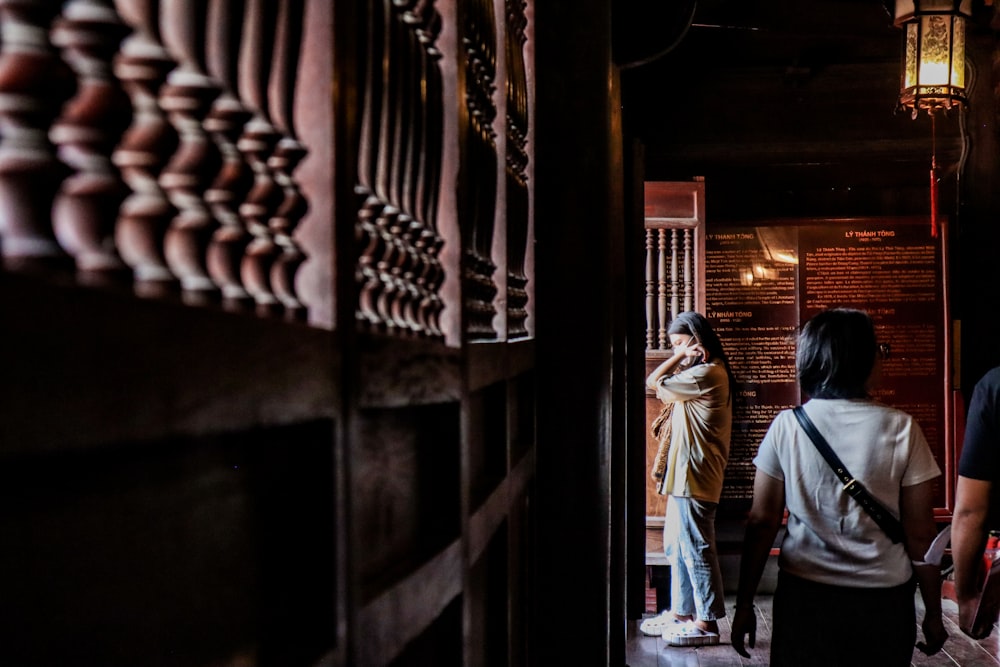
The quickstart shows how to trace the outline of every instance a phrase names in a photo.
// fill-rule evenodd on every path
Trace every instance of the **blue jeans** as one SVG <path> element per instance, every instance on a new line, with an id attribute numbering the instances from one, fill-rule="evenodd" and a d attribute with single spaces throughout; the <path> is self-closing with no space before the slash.
<path id="1" fill-rule="evenodd" d="M 683 616 L 692 615 L 703 621 L 717 620 L 725 616 L 724 588 L 716 545 L 715 524 L 717 504 L 686 497 L 669 496 L 664 525 L 664 550 L 671 567 L 671 609 L 674 614 Z"/>

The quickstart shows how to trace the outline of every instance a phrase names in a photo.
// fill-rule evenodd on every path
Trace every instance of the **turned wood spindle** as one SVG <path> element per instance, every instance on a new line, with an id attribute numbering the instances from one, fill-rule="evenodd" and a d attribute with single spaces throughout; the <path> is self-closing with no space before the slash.
<path id="1" fill-rule="evenodd" d="M 49 39 L 49 27 L 62 5 L 58 0 L 0 0 L 0 251 L 5 269 L 25 271 L 42 271 L 72 268 L 72 261 L 56 240 L 51 219 L 51 211 L 56 192 L 69 171 L 57 157 L 48 135 L 50 128 L 62 105 L 75 92 L 75 80 L 69 68 L 54 52 Z"/>
<path id="2" fill-rule="evenodd" d="M 224 306 L 233 310 L 242 310 L 252 307 L 253 299 L 243 284 L 240 269 L 246 248 L 251 238 L 239 213 L 239 206 L 246 198 L 253 184 L 253 173 L 236 143 L 253 114 L 237 96 L 238 76 L 238 59 L 242 42 L 246 4 L 245 0 L 210 0 L 208 18 L 207 60 L 209 73 L 222 84 L 222 93 L 215 101 L 205 121 L 205 128 L 211 135 L 219 149 L 222 161 L 221 169 L 205 193 L 205 199 L 220 225 L 215 231 L 208 247 L 208 270 L 213 279 L 221 288 Z"/>
<path id="3" fill-rule="evenodd" d="M 204 193 L 219 170 L 221 162 L 218 150 L 203 128 L 203 122 L 220 90 L 217 84 L 206 74 L 204 60 L 206 4 L 201 0 L 173 0 L 160 5 L 161 30 L 165 46 L 179 64 L 169 75 L 160 92 L 160 104 L 180 136 L 178 148 L 160 174 L 160 184 L 177 210 L 165 235 L 165 253 L 169 266 L 181 282 L 182 294 L 186 302 L 198 304 L 214 301 L 218 291 L 207 270 L 207 247 L 218 224 L 205 202 Z"/>
<path id="4" fill-rule="evenodd" d="M 358 156 L 358 178 L 357 191 L 363 202 L 358 212 L 355 233 L 358 255 L 355 273 L 359 291 L 356 318 L 359 324 L 371 330 L 383 328 L 377 305 L 382 283 L 378 262 L 380 250 L 384 244 L 382 234 L 376 222 L 386 204 L 382 183 L 384 147 L 387 137 L 388 113 L 385 109 L 388 68 L 384 65 L 389 62 L 392 42 L 392 21 L 391 0 L 378 0 L 368 4 L 370 15 L 367 22 L 370 32 L 366 41 L 370 48 L 366 56 L 367 71 L 365 75 L 363 104 L 361 116 L 361 139 Z"/>
<path id="5" fill-rule="evenodd" d="M 505 44 L 506 62 L 506 193 L 507 283 L 507 325 L 509 339 L 527 335 L 526 325 L 528 296 L 525 263 L 529 231 L 529 198 L 527 137 L 529 118 L 527 90 L 528 86 L 524 52 L 526 40 L 525 32 L 527 23 L 525 0 L 505 0 L 505 14 L 507 27 Z"/>
<path id="6" fill-rule="evenodd" d="M 166 231 L 176 212 L 158 181 L 159 175 L 177 146 L 178 136 L 158 104 L 159 91 L 176 64 L 162 44 L 159 32 L 159 0 L 116 0 L 115 5 L 120 16 L 134 30 L 123 42 L 114 64 L 114 72 L 121 82 L 131 101 L 133 112 L 132 122 L 111 158 L 131 191 L 120 207 L 115 230 L 115 241 L 121 257 L 132 268 L 135 292 L 145 297 L 163 297 L 174 293 L 179 287 L 179 283 L 167 263 L 164 251 Z"/>
<path id="7" fill-rule="evenodd" d="M 693 275 L 694 261 L 694 232 L 690 229 L 686 229 L 680 232 L 683 236 L 683 291 L 684 311 L 691 311 L 694 307 L 694 279 Z"/>
<path id="8" fill-rule="evenodd" d="M 254 177 L 252 188 L 238 209 L 252 238 L 247 246 L 241 265 L 241 275 L 245 288 L 255 300 L 258 312 L 263 315 L 274 315 L 280 312 L 280 305 L 271 287 L 271 266 L 280 251 L 268 223 L 283 200 L 283 193 L 267 163 L 281 137 L 269 118 L 268 88 L 273 60 L 278 6 L 272 0 L 247 0 L 246 20 L 239 61 L 238 86 L 241 98 L 253 113 L 236 145 L 252 169 Z"/>
<path id="9" fill-rule="evenodd" d="M 656 284 L 657 266 L 656 243 L 655 238 L 657 230 L 646 227 L 645 232 L 646 261 L 645 265 L 646 294 L 646 348 L 651 349 L 658 349 L 656 330 L 658 319 L 663 316 L 657 312 L 656 301 Z"/>
<path id="10" fill-rule="evenodd" d="M 271 266 L 270 279 L 273 292 L 283 307 L 287 319 L 302 320 L 306 318 L 306 309 L 296 294 L 295 279 L 297 270 L 306 257 L 293 237 L 295 228 L 308 211 L 308 205 L 293 176 L 294 171 L 307 154 L 307 150 L 298 139 L 294 124 L 295 92 L 303 29 L 304 8 L 302 0 L 289 0 L 281 4 L 275 48 L 275 64 L 270 84 L 272 93 L 269 98 L 272 118 L 276 127 L 282 134 L 268 163 L 282 192 L 282 200 L 268 224 L 279 252 Z"/>
<path id="11" fill-rule="evenodd" d="M 466 107 L 463 111 L 467 119 L 464 140 L 471 173 L 478 174 L 466 184 L 470 192 L 462 206 L 464 255 L 463 268 L 466 323 L 466 335 L 473 339 L 492 339 L 497 336 L 492 323 L 495 312 L 494 300 L 498 291 L 492 278 L 496 267 L 491 259 L 496 202 L 496 178 L 498 160 L 493 123 L 498 113 L 494 100 L 496 69 L 496 29 L 492 3 L 487 0 L 474 0 L 465 6 L 466 13 L 461 25 L 463 33 Z"/>
<path id="12" fill-rule="evenodd" d="M 119 207 L 126 194 L 124 185 L 111 159 L 112 152 L 131 119 L 131 103 L 111 72 L 112 60 L 128 30 L 108 0 L 70 0 L 53 26 L 51 41 L 62 49 L 64 58 L 78 76 L 78 93 L 64 108 L 63 113 L 53 126 L 49 137 L 58 148 L 60 158 L 75 171 L 63 182 L 53 206 L 53 226 L 59 242 L 75 259 L 78 276 L 82 282 L 99 283 L 127 280 L 129 273 L 114 245 L 115 221 Z"/>
<path id="13" fill-rule="evenodd" d="M 425 27 L 419 33 L 424 44 L 423 70 L 424 74 L 422 85 L 425 91 L 426 107 L 423 114 L 423 143 L 424 147 L 419 189 L 417 195 L 418 208 L 425 223 L 420 242 L 425 258 L 425 269 L 418 280 L 421 287 L 420 318 L 431 337 L 442 337 L 441 316 L 444 306 L 440 291 L 446 275 L 440 259 L 440 252 L 445 243 L 438 230 L 438 205 L 444 147 L 443 142 L 444 100 L 443 87 L 443 74 L 440 65 L 442 54 L 436 43 L 442 28 L 442 15 L 433 8 L 433 3 L 427 0 Z"/>
<path id="14" fill-rule="evenodd" d="M 679 277 L 681 269 L 681 260 L 678 251 L 678 242 L 680 235 L 686 233 L 682 230 L 672 229 L 667 232 L 670 236 L 670 253 L 669 296 L 670 300 L 669 311 L 671 320 L 682 311 L 680 297 L 680 281 Z M 690 310 L 687 307 L 683 310 Z"/>
<path id="15" fill-rule="evenodd" d="M 659 349 L 668 349 L 669 345 L 668 325 L 677 311 L 671 307 L 668 311 L 668 291 L 673 280 L 668 281 L 668 277 L 672 274 L 676 265 L 676 257 L 675 246 L 668 255 L 668 234 L 674 243 L 676 238 L 671 229 L 662 228 L 658 230 L 658 246 L 657 291 L 658 299 L 657 304 L 659 315 Z M 672 268 L 668 275 L 668 266 Z"/>

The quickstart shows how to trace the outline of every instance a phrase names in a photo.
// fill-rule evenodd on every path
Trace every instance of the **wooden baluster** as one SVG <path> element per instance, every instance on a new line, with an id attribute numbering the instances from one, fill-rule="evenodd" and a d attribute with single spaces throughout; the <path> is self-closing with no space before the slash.
<path id="1" fill-rule="evenodd" d="M 444 304 L 439 293 L 445 276 L 439 257 L 444 241 L 438 231 L 437 208 L 442 166 L 443 144 L 443 125 L 444 107 L 442 74 L 440 64 L 442 54 L 436 45 L 441 30 L 442 16 L 434 9 L 432 0 L 426 0 L 425 8 L 419 12 L 425 16 L 424 27 L 417 31 L 424 45 L 422 86 L 425 91 L 426 106 L 423 110 L 422 145 L 421 163 L 416 195 L 416 206 L 424 225 L 420 232 L 416 245 L 423 258 L 423 269 L 416 281 L 421 295 L 417 317 L 423 328 L 432 337 L 443 337 L 440 319 Z"/>
<path id="2" fill-rule="evenodd" d="M 75 259 L 79 280 L 86 283 L 120 282 L 129 278 L 129 272 L 114 246 L 115 221 L 119 207 L 126 194 L 125 187 L 111 159 L 112 151 L 130 122 L 132 105 L 110 70 L 112 60 L 128 30 L 108 0 L 70 0 L 53 26 L 52 42 L 63 49 L 63 56 L 78 76 L 79 90 L 53 126 L 50 137 L 59 148 L 59 157 L 76 171 L 64 181 L 55 200 L 52 214 L 54 231 L 61 244 Z"/>
<path id="3" fill-rule="evenodd" d="M 423 271 L 417 281 L 421 288 L 421 299 L 419 303 L 418 319 L 424 329 L 430 336 L 438 338 L 443 336 L 443 331 L 441 327 L 441 315 L 444 305 L 439 292 L 445 276 L 439 257 L 444 241 L 437 232 L 429 229 L 425 229 L 420 232 L 420 239 L 416 242 L 419 250 L 423 252 L 426 258 Z"/>
<path id="4" fill-rule="evenodd" d="M 403 111 L 398 132 L 402 139 L 399 143 L 405 150 L 396 162 L 399 209 L 394 239 L 398 246 L 398 260 L 391 270 L 396 287 L 392 313 L 394 321 L 414 334 L 434 337 L 442 335 L 438 323 L 441 303 L 437 293 L 442 275 L 437 254 L 443 243 L 436 232 L 436 210 L 429 210 L 427 188 L 439 182 L 442 150 L 439 127 L 442 112 L 439 63 L 440 53 L 435 46 L 442 21 L 431 0 L 418 0 L 402 12 L 401 35 L 405 57 L 399 82 Z"/>
<path id="5" fill-rule="evenodd" d="M 668 292 L 668 273 L 667 236 L 671 231 L 661 227 L 658 231 L 658 242 L 657 253 L 658 257 L 657 286 L 659 321 L 659 329 L 658 334 L 659 349 L 667 349 L 669 338 L 667 331 L 672 317 L 667 318 L 668 308 L 667 296 Z"/>
<path id="6" fill-rule="evenodd" d="M 387 48 L 383 72 L 379 145 L 374 193 L 382 204 L 374 223 L 381 242 L 376 246 L 380 251 L 375 260 L 378 282 L 374 287 L 373 300 L 379 329 L 394 334 L 405 333 L 405 322 L 393 312 L 401 286 L 393 272 L 398 272 L 401 258 L 405 251 L 402 247 L 400 238 L 401 222 L 400 179 L 402 171 L 403 149 L 401 145 L 406 111 L 404 75 L 407 61 L 406 37 L 409 30 L 404 26 L 400 4 L 407 8 L 413 0 L 394 0 L 386 3 L 385 43 Z"/>
<path id="7" fill-rule="evenodd" d="M 684 232 L 672 228 L 669 232 L 671 238 L 670 247 L 670 263 L 671 267 L 670 280 L 670 295 L 671 303 L 670 308 L 671 316 L 671 320 L 681 312 L 679 296 L 680 292 L 679 269 L 681 262 L 678 251 L 678 236 Z M 691 309 L 685 307 L 685 311 Z"/>
<path id="8" fill-rule="evenodd" d="M 366 58 L 367 68 L 365 79 L 358 167 L 358 181 L 357 190 L 363 201 L 358 213 L 355 235 L 358 250 L 356 274 L 359 290 L 356 318 L 360 326 L 377 331 L 380 321 L 376 305 L 380 282 L 377 264 L 382 240 L 376 221 L 385 203 L 376 193 L 379 176 L 379 158 L 381 149 L 385 64 L 389 55 L 389 13 L 385 10 L 389 0 L 370 2 L 370 18 L 368 23 L 371 31 L 366 42 L 372 47 Z"/>
<path id="9" fill-rule="evenodd" d="M 72 72 L 54 53 L 48 37 L 50 25 L 60 9 L 59 0 L 0 0 L 0 170 L 0 254 L 5 269 L 27 271 L 41 271 L 72 268 L 72 261 L 58 244 L 52 227 L 51 212 L 54 198 L 62 181 L 68 174 L 66 166 L 58 160 L 48 135 L 51 124 L 58 115 L 62 104 L 73 95 L 75 84 Z"/>
<path id="10" fill-rule="evenodd" d="M 376 290 L 380 283 L 375 258 L 379 256 L 379 250 L 382 240 L 375 221 L 383 205 L 374 195 L 370 195 L 365 200 L 358 214 L 358 220 L 355 231 L 355 237 L 358 250 L 358 262 L 356 274 L 359 285 L 357 320 L 373 330 L 378 330 L 379 320 L 376 304 Z"/>
<path id="11" fill-rule="evenodd" d="M 273 292 L 284 308 L 286 319 L 303 320 L 306 316 L 306 309 L 299 299 L 295 287 L 296 272 L 306 257 L 293 237 L 294 230 L 308 211 L 308 205 L 293 176 L 294 171 L 308 152 L 298 139 L 294 124 L 295 90 L 303 26 L 304 5 L 301 0 L 289 0 L 281 4 L 278 24 L 279 28 L 275 51 L 275 64 L 272 81 L 271 116 L 276 126 L 283 134 L 268 162 L 277 183 L 281 189 L 283 198 L 275 213 L 269 220 L 269 226 L 279 252 L 271 268 L 270 279 Z"/>
<path id="12" fill-rule="evenodd" d="M 396 162 L 396 197 L 400 210 L 393 236 L 398 246 L 398 260 L 391 269 L 395 290 L 391 311 L 394 322 L 409 333 L 425 334 L 424 326 L 416 315 L 420 300 L 416 279 L 425 259 L 417 246 L 426 222 L 418 208 L 416 196 L 421 167 L 420 156 L 423 151 L 422 138 L 422 119 L 425 104 L 421 96 L 426 49 L 429 36 L 422 26 L 427 19 L 426 9 L 433 12 L 432 3 L 410 0 L 401 13 L 404 55 L 399 82 L 402 115 L 399 130 L 401 154 Z"/>
<path id="13" fill-rule="evenodd" d="M 202 0 L 173 0 L 160 5 L 161 29 L 165 46 L 180 65 L 170 72 L 160 94 L 160 104 L 178 133 L 180 142 L 178 148 L 160 175 L 160 184 L 177 210 L 165 235 L 165 254 L 170 267 L 180 280 L 184 300 L 189 303 L 202 304 L 214 301 L 219 291 L 209 275 L 207 267 L 207 248 L 213 233 L 218 225 L 204 199 L 204 193 L 219 170 L 220 158 L 217 148 L 204 131 L 203 122 L 221 88 L 207 75 L 204 62 L 206 5 Z"/>
<path id="14" fill-rule="evenodd" d="M 647 227 L 645 231 L 646 253 L 646 344 L 648 349 L 657 349 L 656 329 L 659 318 L 656 307 L 656 243 L 655 239 L 656 230 Z"/>
<path id="15" fill-rule="evenodd" d="M 250 165 L 254 176 L 253 186 L 238 210 L 252 238 L 246 249 L 241 266 L 241 275 L 244 285 L 255 301 L 258 313 L 266 316 L 279 313 L 280 305 L 273 292 L 270 278 L 271 266 L 279 251 L 268 224 L 283 199 L 283 194 L 267 162 L 281 137 L 269 118 L 268 87 L 273 59 L 278 5 L 272 0 L 247 0 L 246 19 L 240 53 L 238 73 L 238 87 L 241 99 L 253 113 L 237 143 L 237 147 Z"/>
<path id="16" fill-rule="evenodd" d="M 441 336 L 440 315 L 443 305 L 439 292 L 444 276 L 438 256 L 444 243 L 436 229 L 437 189 L 440 183 L 443 111 L 440 54 L 434 45 L 440 30 L 440 17 L 430 0 L 389 0 L 371 5 L 372 48 L 365 88 L 358 191 L 365 199 L 357 218 L 356 236 L 359 246 L 357 274 L 360 289 L 357 319 L 362 325 L 375 330 L 407 335 Z"/>
<path id="17" fill-rule="evenodd" d="M 391 330 L 398 334 L 409 333 L 409 328 L 400 308 L 406 297 L 406 286 L 401 276 L 407 254 L 404 233 L 411 219 L 405 204 L 403 192 L 408 174 L 406 161 L 407 153 L 406 146 L 410 136 L 409 120 L 412 110 L 412 102 L 410 78 L 413 53 L 412 31 L 406 20 L 414 0 L 393 0 L 392 39 L 394 55 L 391 62 L 389 83 L 394 100 L 390 122 L 391 141 L 387 144 L 388 156 L 384 194 L 388 203 L 378 221 L 387 240 L 387 252 L 380 263 L 384 286 L 378 302 L 380 316 L 388 323 Z"/>
<path id="18" fill-rule="evenodd" d="M 466 335 L 473 339 L 489 339 L 497 337 L 492 322 L 495 312 L 494 300 L 497 292 L 493 277 L 496 268 L 492 260 L 493 229 L 496 210 L 496 174 L 498 161 L 493 124 L 497 111 L 493 98 L 496 73 L 496 32 L 492 3 L 488 0 L 472 0 L 462 5 L 465 13 L 460 22 L 465 60 L 465 131 L 466 161 L 470 173 L 476 176 L 468 178 L 462 189 L 469 192 L 461 206 L 460 216 L 465 222 L 462 233 L 464 249 L 463 265 L 463 285 L 466 320 Z"/>
<path id="19" fill-rule="evenodd" d="M 506 99 L 507 242 L 508 249 L 507 284 L 508 338 L 516 338 L 527 334 L 526 324 L 528 295 L 526 290 L 527 280 L 524 264 L 529 232 L 529 189 L 527 169 L 529 160 L 527 149 L 528 118 L 527 75 L 524 61 L 525 31 L 527 23 L 524 0 L 505 0 L 507 27 L 506 52 L 507 56 Z"/>
<path id="20" fill-rule="evenodd" d="M 402 242 L 406 253 L 399 271 L 401 283 L 405 290 L 398 305 L 399 316 L 412 333 L 423 336 L 429 335 L 428 323 L 420 309 L 426 292 L 423 278 L 432 259 L 426 254 L 426 238 L 424 232 L 430 230 L 433 220 L 426 218 L 422 205 L 422 188 L 426 170 L 433 167 L 433 156 L 428 156 L 426 141 L 426 117 L 428 102 L 420 95 L 426 88 L 429 51 L 434 49 L 435 34 L 432 27 L 433 16 L 437 15 L 431 0 L 416 0 L 413 7 L 406 12 L 404 19 L 411 27 L 410 47 L 413 53 L 409 61 L 409 84 L 412 88 L 409 105 L 410 110 L 406 135 L 405 177 L 402 194 L 406 216 L 406 225 L 402 232 Z"/>
<path id="21" fill-rule="evenodd" d="M 159 92 L 169 73 L 176 65 L 162 44 L 158 29 L 159 0 L 114 0 L 118 13 L 134 31 L 125 40 L 114 65 L 114 71 L 130 98 L 133 111 L 132 123 L 111 158 L 131 191 L 120 207 L 115 230 L 115 241 L 122 258 L 132 269 L 136 294 L 147 297 L 163 297 L 174 293 L 180 285 L 167 263 L 164 253 L 164 240 L 167 229 L 176 212 L 158 181 L 161 170 L 177 147 L 177 135 L 158 105 Z"/>
<path id="22" fill-rule="evenodd" d="M 242 283 L 241 266 L 246 248 L 251 238 L 238 211 L 253 185 L 253 173 L 236 143 L 253 114 L 236 95 L 238 83 L 238 58 L 242 44 L 246 5 L 245 0 L 210 0 L 208 15 L 206 54 L 208 71 L 222 86 L 222 92 L 213 104 L 205 121 L 205 130 L 209 132 L 219 149 L 223 165 L 205 194 L 205 200 L 220 226 L 215 231 L 207 248 L 207 266 L 212 279 L 221 288 L 224 308 L 239 311 L 252 308 L 253 299 Z"/>
<path id="23" fill-rule="evenodd" d="M 383 66 L 377 74 L 380 78 L 377 88 L 381 95 L 378 106 L 377 146 L 373 172 L 372 195 L 367 205 L 371 215 L 373 243 L 367 244 L 372 254 L 366 258 L 373 271 L 371 280 L 365 286 L 366 293 L 362 295 L 371 311 L 371 319 L 375 329 L 395 334 L 400 333 L 400 324 L 406 324 L 393 318 L 392 307 L 398 285 L 392 272 L 398 261 L 400 246 L 398 236 L 399 194 L 398 181 L 399 174 L 401 117 L 404 109 L 401 99 L 401 72 L 405 54 L 402 37 L 405 33 L 395 0 L 386 0 L 381 13 L 383 33 L 380 39 L 385 48 L 381 55 Z M 411 0 L 402 0 L 405 5 Z"/>
<path id="24" fill-rule="evenodd" d="M 684 238 L 683 274 L 684 280 L 683 288 L 684 304 L 684 310 L 691 311 L 694 307 L 694 292 L 693 273 L 694 269 L 693 252 L 693 231 L 689 229 L 683 230 Z"/>

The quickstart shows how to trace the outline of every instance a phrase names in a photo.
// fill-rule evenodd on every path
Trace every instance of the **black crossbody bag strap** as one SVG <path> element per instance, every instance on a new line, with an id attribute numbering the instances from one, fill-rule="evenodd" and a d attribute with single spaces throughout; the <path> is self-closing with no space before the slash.
<path id="1" fill-rule="evenodd" d="M 882 529 L 895 544 L 903 541 L 904 535 L 901 523 L 869 494 L 865 488 L 858 480 L 854 479 L 809 418 L 801 406 L 797 406 L 792 410 L 800 424 L 815 446 L 843 484 L 843 490 L 858 501 L 863 508 Z"/>

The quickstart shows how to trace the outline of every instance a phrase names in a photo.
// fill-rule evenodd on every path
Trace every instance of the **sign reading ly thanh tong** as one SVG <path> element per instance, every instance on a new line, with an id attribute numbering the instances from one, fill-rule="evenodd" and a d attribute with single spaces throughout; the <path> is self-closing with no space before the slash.
<path id="1" fill-rule="evenodd" d="M 751 460 L 775 413 L 803 401 L 795 376 L 795 338 L 802 323 L 824 308 L 849 307 L 867 311 L 875 321 L 878 337 L 888 354 L 877 369 L 879 376 L 872 393 L 875 398 L 912 414 L 917 419 L 943 471 L 953 449 L 947 437 L 947 314 L 944 290 L 944 237 L 932 237 L 925 220 L 891 218 L 775 221 L 752 224 L 709 227 L 706 240 L 706 314 L 719 334 L 738 380 L 735 396 L 733 435 L 722 504 L 737 510 L 749 506 L 755 470 Z M 937 507 L 945 507 L 944 487 L 938 488 Z"/>

